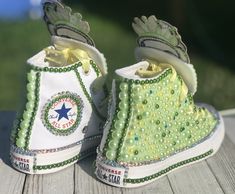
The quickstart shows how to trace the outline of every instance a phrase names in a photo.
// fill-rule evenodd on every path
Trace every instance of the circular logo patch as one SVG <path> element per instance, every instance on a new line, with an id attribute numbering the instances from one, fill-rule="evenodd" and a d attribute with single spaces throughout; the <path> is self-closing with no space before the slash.
<path id="1" fill-rule="evenodd" d="M 62 92 L 53 97 L 52 98 L 47 104 L 45 104 L 42 116 L 42 119 L 45 126 L 49 131 L 55 135 L 65 136 L 70 134 L 74 132 L 78 126 L 80 122 L 82 114 L 83 104 L 83 103 L 80 97 L 76 94 L 68 92 Z"/>

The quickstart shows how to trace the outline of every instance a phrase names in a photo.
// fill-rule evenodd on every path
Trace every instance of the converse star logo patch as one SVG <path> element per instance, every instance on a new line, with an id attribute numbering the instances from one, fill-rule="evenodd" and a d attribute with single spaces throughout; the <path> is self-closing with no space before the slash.
<path id="1" fill-rule="evenodd" d="M 78 126 L 80 122 L 82 113 L 83 105 L 83 103 L 80 97 L 76 94 L 68 92 L 63 92 L 58 94 L 51 98 L 51 100 L 47 103 L 46 103 L 44 107 L 42 116 L 42 120 L 44 124 L 49 131 L 55 135 L 58 135 L 63 136 L 68 135 L 74 132 Z"/>

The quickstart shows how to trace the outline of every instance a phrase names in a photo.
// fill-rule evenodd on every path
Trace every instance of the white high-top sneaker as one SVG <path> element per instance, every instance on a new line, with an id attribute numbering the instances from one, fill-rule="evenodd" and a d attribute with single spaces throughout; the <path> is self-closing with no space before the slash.
<path id="1" fill-rule="evenodd" d="M 12 132 L 11 160 L 14 167 L 23 172 L 31 174 L 39 174 L 55 172 L 69 166 L 88 155 L 94 153 L 101 139 L 103 122 L 106 116 L 106 109 L 103 104 L 107 94 L 104 89 L 104 79 L 107 72 L 107 68 L 105 59 L 101 53 L 95 48 L 92 39 L 87 35 L 89 31 L 89 27 L 88 23 L 81 20 L 81 14 L 71 14 L 71 9 L 58 3 L 45 2 L 44 6 L 45 18 L 52 36 L 52 46 L 43 50 L 28 60 L 27 83 L 27 93 L 25 99 L 24 111 L 19 112 L 20 117 Z M 70 64 L 66 64 L 69 60 Z"/>
<path id="2" fill-rule="evenodd" d="M 133 26 L 136 32 L 140 35 L 139 40 L 139 46 L 136 51 L 137 57 L 141 62 L 131 66 L 116 70 L 117 78 L 113 82 L 112 91 L 112 95 L 109 107 L 109 116 L 104 128 L 104 134 L 100 145 L 97 150 L 98 153 L 96 163 L 96 175 L 102 181 L 108 184 L 119 187 L 137 187 L 147 184 L 172 171 L 179 168 L 202 160 L 211 156 L 217 152 L 222 142 L 224 135 L 224 127 L 223 120 L 219 113 L 211 106 L 204 104 L 195 104 L 192 97 L 196 90 L 197 82 L 195 70 L 189 62 L 189 57 L 179 35 L 174 27 L 164 21 L 158 20 L 153 16 L 148 18 L 144 17 L 140 19 L 136 18 Z"/>

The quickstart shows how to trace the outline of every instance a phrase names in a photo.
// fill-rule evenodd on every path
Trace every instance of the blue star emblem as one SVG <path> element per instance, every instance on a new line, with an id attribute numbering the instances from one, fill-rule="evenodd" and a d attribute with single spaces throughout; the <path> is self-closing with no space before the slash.
<path id="1" fill-rule="evenodd" d="M 61 108 L 61 109 L 54 110 L 59 114 L 58 121 L 62 119 L 63 118 L 64 118 L 68 120 L 69 120 L 68 116 L 68 112 L 73 108 L 67 108 L 66 109 L 65 104 L 64 102 Z"/>

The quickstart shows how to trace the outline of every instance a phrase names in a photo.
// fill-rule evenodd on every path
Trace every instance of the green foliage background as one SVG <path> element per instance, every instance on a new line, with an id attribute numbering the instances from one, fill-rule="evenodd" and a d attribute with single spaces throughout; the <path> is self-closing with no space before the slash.
<path id="1" fill-rule="evenodd" d="M 148 0 L 144 1 L 121 2 L 101 0 L 96 2 L 89 0 L 81 0 L 79 5 L 74 1 L 66 1 L 75 11 L 79 10 L 90 24 L 91 28 L 91 35 L 96 43 L 96 47 L 104 54 L 107 59 L 110 74 L 108 78 L 109 84 L 115 69 L 135 63 L 134 53 L 134 49 L 136 45 L 136 36 L 131 28 L 132 17 L 136 15 L 140 16 L 143 14 L 149 15 L 154 14 L 160 18 L 168 21 L 178 27 L 184 41 L 188 46 L 188 51 L 198 75 L 198 90 L 195 96 L 196 101 L 201 101 L 209 103 L 213 105 L 218 109 L 235 108 L 235 80 L 234 61 L 232 45 L 232 40 L 230 35 L 235 30 L 231 27 L 230 31 L 225 33 L 221 28 L 216 25 L 225 25 L 223 20 L 219 18 L 214 22 L 215 13 L 214 9 L 208 10 L 207 15 L 204 7 L 197 12 L 199 1 L 193 5 L 194 11 L 199 15 L 203 22 L 198 21 L 198 19 L 192 12 L 191 16 L 187 8 L 188 4 L 181 0 L 177 1 L 152 1 Z M 1 62 L 0 79 L 0 110 L 16 110 L 20 102 L 24 85 L 23 84 L 23 79 L 25 75 L 26 60 L 50 44 L 50 36 L 43 21 L 38 21 L 25 20 L 16 22 L 0 21 L 0 58 Z M 228 23 L 231 19 L 227 11 L 220 12 L 222 18 L 227 19 Z M 220 3 L 213 0 L 213 7 L 218 8 Z M 203 2 L 204 6 L 210 7 L 209 2 Z M 232 8 L 227 4 L 228 12 Z M 224 9 L 222 5 L 219 10 Z M 144 7 L 143 3 L 149 6 Z M 177 5 L 175 9 L 173 5 Z M 183 14 L 178 13 L 183 11 Z"/>

